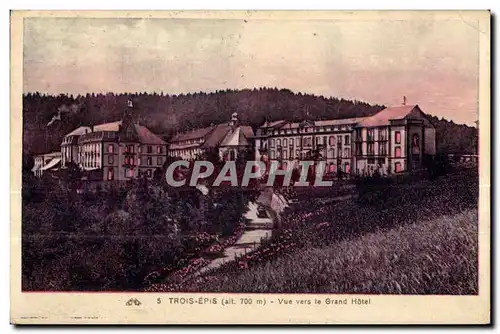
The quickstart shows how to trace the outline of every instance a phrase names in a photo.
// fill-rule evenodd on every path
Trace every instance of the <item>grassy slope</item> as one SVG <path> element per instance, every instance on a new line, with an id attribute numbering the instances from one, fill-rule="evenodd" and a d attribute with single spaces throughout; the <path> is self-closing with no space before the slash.
<path id="1" fill-rule="evenodd" d="M 280 257 L 273 261 L 262 264 L 238 274 L 219 276 L 204 284 L 202 291 L 247 292 L 269 292 L 278 293 L 303 292 L 417 294 L 477 294 L 477 210 L 468 210 L 460 214 L 447 216 L 425 222 L 397 227 L 387 231 L 375 232 L 320 248 L 307 249 Z"/>

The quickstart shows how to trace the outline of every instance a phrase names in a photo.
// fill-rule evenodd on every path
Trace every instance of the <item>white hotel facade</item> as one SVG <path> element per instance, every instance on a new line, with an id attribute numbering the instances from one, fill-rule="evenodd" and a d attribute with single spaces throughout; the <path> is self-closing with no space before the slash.
<path id="1" fill-rule="evenodd" d="M 326 172 L 337 172 L 341 171 L 349 174 L 368 175 L 378 170 L 383 175 L 414 170 L 422 167 L 423 160 L 426 155 L 432 156 L 436 154 L 435 128 L 426 115 L 417 105 L 403 105 L 384 109 L 373 116 L 357 118 L 296 122 L 282 121 L 267 122 L 257 129 L 255 137 L 255 152 L 257 160 L 278 160 L 283 169 L 292 164 L 296 167 L 299 160 L 320 160 L 325 162 L 327 166 Z"/>

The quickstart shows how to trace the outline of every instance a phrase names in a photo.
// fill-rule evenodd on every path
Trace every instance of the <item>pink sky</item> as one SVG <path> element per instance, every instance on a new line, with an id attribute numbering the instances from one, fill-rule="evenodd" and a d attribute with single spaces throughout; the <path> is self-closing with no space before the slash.
<path id="1" fill-rule="evenodd" d="M 375 104 L 393 105 L 402 103 L 402 97 L 406 94 L 408 103 L 417 104 L 427 113 L 471 125 L 477 120 L 479 41 L 477 23 L 457 15 L 456 19 L 436 20 L 267 20 L 251 19 L 245 20 L 148 19 L 25 18 L 24 43 L 24 92 L 37 91 L 54 94 L 65 93 L 80 94 L 90 92 L 161 92 L 173 94 L 231 88 L 275 87 L 327 96 L 360 100 Z"/>

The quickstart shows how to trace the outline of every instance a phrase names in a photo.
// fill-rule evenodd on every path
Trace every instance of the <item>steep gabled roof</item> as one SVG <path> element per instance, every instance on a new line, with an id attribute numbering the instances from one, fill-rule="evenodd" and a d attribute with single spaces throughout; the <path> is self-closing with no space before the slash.
<path id="1" fill-rule="evenodd" d="M 146 127 L 142 125 L 137 124 L 133 124 L 134 133 L 141 144 L 150 144 L 157 145 L 166 144 L 166 142 L 160 137 L 153 133 Z M 95 132 L 119 132 L 122 124 L 122 120 L 113 122 L 96 125 L 93 128 Z"/>
<path id="2" fill-rule="evenodd" d="M 105 123 L 93 126 L 94 132 L 103 131 L 115 132 L 119 131 L 120 126 L 122 123 L 122 121 L 114 121 L 116 122 Z"/>
<path id="3" fill-rule="evenodd" d="M 135 124 L 135 129 L 140 142 L 143 144 L 147 144 L 160 145 L 166 144 L 166 142 L 161 138 L 155 134 L 150 131 L 147 127 L 141 125 Z"/>
<path id="4" fill-rule="evenodd" d="M 368 117 L 358 117 L 354 118 L 337 119 L 327 120 L 323 120 L 315 121 L 315 125 L 318 126 L 336 126 L 341 125 L 356 124 L 366 119 Z"/>
<path id="5" fill-rule="evenodd" d="M 374 115 L 367 118 L 358 124 L 358 126 L 365 127 L 381 126 L 385 125 L 389 125 L 391 120 L 398 120 L 406 118 L 410 114 L 416 109 L 421 112 L 420 108 L 416 105 L 402 105 L 400 106 L 390 107 L 386 108 Z"/>
<path id="6" fill-rule="evenodd" d="M 356 124 L 368 118 L 369 117 L 357 117 L 355 118 L 350 118 L 338 119 L 310 121 L 295 122 L 291 122 L 284 120 L 277 121 L 263 125 L 261 128 L 286 129 L 293 129 L 300 128 L 301 126 L 308 125 L 305 123 L 310 123 L 311 126 L 335 126 L 351 124 Z"/>
<path id="7" fill-rule="evenodd" d="M 203 145 L 204 148 L 212 148 L 218 146 L 220 143 L 224 138 L 230 129 L 230 127 L 228 123 L 222 123 L 224 124 L 220 124 L 216 125 L 212 132 L 208 135 Z"/>
<path id="8" fill-rule="evenodd" d="M 254 136 L 254 132 L 251 126 L 242 126 L 244 125 L 240 126 L 240 127 L 243 132 L 243 133 L 247 139 L 253 138 Z"/>
<path id="9" fill-rule="evenodd" d="M 183 141 L 188 140 L 202 138 L 208 135 L 211 131 L 215 129 L 215 126 L 211 126 L 209 127 L 208 127 L 197 129 L 187 132 L 178 134 L 173 137 L 172 136 L 171 142 Z"/>
<path id="10" fill-rule="evenodd" d="M 91 131 L 91 128 L 86 126 L 80 126 L 71 132 L 66 135 L 65 136 L 65 137 L 72 136 L 78 136 L 82 135 Z"/>
<path id="11" fill-rule="evenodd" d="M 275 128 L 280 127 L 289 121 L 283 120 L 277 120 L 279 121 L 267 122 L 267 121 L 260 127 L 265 128 Z"/>
<path id="12" fill-rule="evenodd" d="M 221 143 L 220 146 L 248 146 L 249 142 L 242 128 L 243 127 L 236 127 L 233 131 L 229 130 L 224 138 Z"/>

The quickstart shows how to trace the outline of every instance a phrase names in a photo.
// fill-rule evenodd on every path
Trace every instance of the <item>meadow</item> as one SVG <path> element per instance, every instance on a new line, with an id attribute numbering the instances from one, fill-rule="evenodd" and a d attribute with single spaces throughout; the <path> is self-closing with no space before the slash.
<path id="1" fill-rule="evenodd" d="M 296 204 L 282 216 L 283 229 L 257 250 L 202 277 L 179 286 L 177 291 L 231 292 L 344 293 L 431 294 L 477 294 L 477 268 L 478 225 L 477 206 L 479 192 L 477 170 L 460 170 L 434 180 L 390 180 L 375 184 L 358 184 L 357 195 L 351 199 L 332 204 L 325 205 L 313 198 Z"/>

